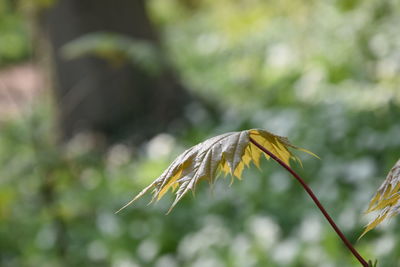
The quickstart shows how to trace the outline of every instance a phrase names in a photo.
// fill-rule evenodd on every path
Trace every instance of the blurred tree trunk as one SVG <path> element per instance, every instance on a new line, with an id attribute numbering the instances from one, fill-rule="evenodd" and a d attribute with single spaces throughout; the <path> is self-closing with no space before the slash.
<path id="1" fill-rule="evenodd" d="M 121 66 L 114 66 L 103 60 L 92 56 L 85 56 L 78 59 L 67 60 L 62 56 L 61 49 L 65 44 L 88 33 L 97 32 L 112 32 L 139 39 L 150 41 L 159 46 L 159 40 L 146 11 L 146 0 L 57 0 L 53 6 L 45 11 L 41 19 L 42 27 L 53 51 L 53 62 L 55 77 L 54 87 L 59 109 L 60 126 L 63 138 L 68 139 L 78 132 L 87 130 L 102 134 L 109 140 L 130 135 L 135 141 L 139 141 L 157 132 L 165 130 L 168 125 L 182 116 L 184 106 L 189 102 L 190 96 L 179 83 L 171 70 L 164 70 L 156 77 L 150 75 L 141 68 L 132 64 L 125 64 Z"/>

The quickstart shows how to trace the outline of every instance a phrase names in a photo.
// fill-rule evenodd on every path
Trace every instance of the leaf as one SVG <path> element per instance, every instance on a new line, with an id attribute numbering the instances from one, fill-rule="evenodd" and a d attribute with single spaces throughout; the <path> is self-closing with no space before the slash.
<path id="1" fill-rule="evenodd" d="M 373 263 L 372 260 L 369 260 L 368 262 L 368 266 L 371 267 L 377 267 L 377 265 L 378 261 L 376 259 Z"/>
<path id="2" fill-rule="evenodd" d="M 388 175 L 370 202 L 367 212 L 368 213 L 376 211 L 380 211 L 379 212 L 375 219 L 368 224 L 365 229 L 360 238 L 378 225 L 383 221 L 388 218 L 390 218 L 400 213 L 400 159 L 394 166 L 390 171 Z"/>
<path id="3" fill-rule="evenodd" d="M 163 66 L 164 63 L 160 54 L 159 49 L 150 42 L 143 40 L 130 38 L 121 34 L 106 32 L 92 32 L 84 35 L 67 43 L 67 44 L 63 46 L 61 52 L 64 57 L 69 60 L 79 58 L 88 55 L 92 55 L 108 61 L 113 65 L 118 66 L 124 63 L 130 62 L 134 63 L 139 67 L 152 74 L 158 74 Z"/>
<path id="4" fill-rule="evenodd" d="M 206 180 L 212 185 L 215 181 L 218 173 L 222 172 L 236 178 L 240 179 L 245 166 L 248 167 L 251 162 L 258 167 L 261 157 L 262 151 L 250 142 L 250 137 L 270 151 L 289 166 L 291 160 L 301 163 L 300 159 L 290 152 L 289 148 L 297 149 L 318 157 L 310 151 L 292 145 L 287 138 L 275 135 L 267 131 L 256 129 L 226 133 L 209 139 L 187 150 L 175 159 L 172 163 L 155 181 L 145 188 L 133 199 L 119 210 L 120 211 L 142 196 L 151 189 L 153 189 L 153 196 L 152 201 L 161 199 L 169 190 L 176 191 L 175 199 L 168 213 L 188 191 L 194 191 L 195 187 L 200 180 Z M 264 154 L 265 158 L 269 159 L 268 155 Z"/>

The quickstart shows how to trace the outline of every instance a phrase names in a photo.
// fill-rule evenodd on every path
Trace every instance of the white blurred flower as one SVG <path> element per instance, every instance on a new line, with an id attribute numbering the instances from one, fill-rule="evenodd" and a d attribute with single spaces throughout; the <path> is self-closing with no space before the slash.
<path id="1" fill-rule="evenodd" d="M 95 240 L 89 244 L 87 248 L 87 253 L 90 260 L 97 261 L 102 260 L 106 258 L 107 258 L 109 252 L 108 249 L 104 243 L 105 242 L 103 242 L 99 240 Z"/>
<path id="2" fill-rule="evenodd" d="M 288 239 L 278 244 L 275 248 L 273 253 L 271 253 L 272 256 L 274 260 L 282 266 L 286 266 L 290 264 L 291 264 L 298 254 L 300 247 L 300 243 L 296 240 L 292 239 Z"/>
<path id="3" fill-rule="evenodd" d="M 116 215 L 109 213 L 102 213 L 98 215 L 97 220 L 96 222 L 97 226 L 102 233 L 109 236 L 116 237 L 120 235 L 121 231 Z"/>
<path id="4" fill-rule="evenodd" d="M 171 255 L 163 255 L 163 256 L 159 258 L 156 262 L 154 266 L 157 267 L 178 267 L 178 264 L 175 258 Z"/>
<path id="5" fill-rule="evenodd" d="M 140 243 L 140 244 L 137 250 L 138 256 L 143 260 L 147 262 L 148 262 L 154 259 L 157 255 L 159 251 L 159 247 L 156 241 L 149 239 L 147 239 Z"/>
<path id="6" fill-rule="evenodd" d="M 300 225 L 299 231 L 299 235 L 300 239 L 306 242 L 310 242 L 314 243 L 318 242 L 321 238 L 322 227 L 320 218 L 314 215 L 307 215 L 309 216 L 305 216 Z"/>
<path id="7" fill-rule="evenodd" d="M 111 147 L 108 152 L 107 159 L 108 164 L 112 166 L 119 166 L 129 162 L 130 156 L 131 154 L 129 149 L 126 145 L 120 144 L 118 144 Z"/>
<path id="8" fill-rule="evenodd" d="M 248 230 L 252 235 L 258 245 L 263 247 L 266 251 L 272 247 L 275 246 L 278 241 L 280 234 L 280 228 L 278 224 L 274 220 L 269 217 L 265 216 L 256 216 L 249 218 L 247 226 Z"/>
<path id="9" fill-rule="evenodd" d="M 147 147 L 147 153 L 150 159 L 156 159 L 164 157 L 170 154 L 175 145 L 176 142 L 174 137 L 168 134 L 163 133 L 156 136 L 148 142 Z"/>

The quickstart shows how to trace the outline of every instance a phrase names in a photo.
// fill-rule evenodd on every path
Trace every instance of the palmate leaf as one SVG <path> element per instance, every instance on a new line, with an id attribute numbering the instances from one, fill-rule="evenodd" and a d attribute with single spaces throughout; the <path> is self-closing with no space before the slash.
<path id="1" fill-rule="evenodd" d="M 206 180 L 213 185 L 218 174 L 222 172 L 236 178 L 241 179 L 243 169 L 252 163 L 259 167 L 262 151 L 250 142 L 250 137 L 270 151 L 289 166 L 291 160 L 301 163 L 300 159 L 290 152 L 289 148 L 300 150 L 316 156 L 316 155 L 305 149 L 297 147 L 291 144 L 287 138 L 275 135 L 267 131 L 258 129 L 252 129 L 243 131 L 226 133 L 209 139 L 192 147 L 184 152 L 174 160 L 170 166 L 153 182 L 145 188 L 133 199 L 119 210 L 118 212 L 126 207 L 153 188 L 153 197 L 152 201 L 158 200 L 170 190 L 175 191 L 176 196 L 174 201 L 171 206 L 170 211 L 188 191 L 194 191 L 196 184 L 201 180 Z M 263 155 L 268 159 L 270 158 L 267 154 Z"/>
<path id="2" fill-rule="evenodd" d="M 360 238 L 378 225 L 384 220 L 400 213 L 400 159 L 394 166 L 390 171 L 387 177 L 371 200 L 368 208 L 367 213 L 375 211 L 379 211 L 377 217 L 366 226 L 366 228 L 360 237 Z"/>

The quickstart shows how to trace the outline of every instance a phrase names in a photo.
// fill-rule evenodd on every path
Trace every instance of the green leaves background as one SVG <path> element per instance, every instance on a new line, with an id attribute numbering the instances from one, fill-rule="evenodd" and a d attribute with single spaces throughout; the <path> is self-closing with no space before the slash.
<path id="1" fill-rule="evenodd" d="M 172 201 L 171 194 L 165 194 L 166 199 L 150 207 L 145 205 L 151 196 L 129 207 L 129 212 L 113 215 L 123 202 L 149 184 L 185 149 L 220 133 L 260 127 L 291 138 L 294 143 L 304 145 L 322 157 L 322 161 L 304 157 L 303 164 L 308 167 L 300 170 L 353 242 L 357 240 L 364 227 L 374 216 L 359 216 L 368 208 L 367 204 L 399 157 L 400 148 L 398 47 L 399 1 L 380 0 L 362 1 L 280 1 L 278 6 L 262 0 L 251 1 L 245 0 L 197 1 L 201 5 L 199 10 L 186 9 L 179 3 L 196 1 L 150 0 L 153 17 L 163 34 L 169 56 L 176 65 L 184 83 L 223 110 L 220 122 L 216 126 L 204 110 L 196 106 L 189 107 L 187 117 L 194 125 L 193 129 L 163 139 L 169 148 L 156 152 L 152 148 L 158 137 L 136 150 L 124 144 L 115 145 L 103 155 L 96 154 L 90 147 L 90 138 L 80 136 L 68 146 L 68 161 L 62 158 L 51 142 L 54 132 L 52 103 L 42 100 L 29 117 L 35 127 L 29 127 L 25 120 L 14 120 L 0 125 L 0 266 L 150 266 L 197 267 L 206 265 L 234 267 L 251 266 L 303 266 L 318 267 L 327 262 L 333 266 L 357 266 L 322 219 L 302 190 L 275 164 L 260 164 L 261 171 L 250 167 L 240 185 L 229 187 L 230 180 L 221 179 L 215 186 L 213 194 L 206 188 L 196 190 L 196 201 L 185 196 L 170 215 L 164 216 Z M 366 258 L 379 258 L 379 267 L 399 266 L 400 236 L 399 218 L 395 217 L 388 223 L 384 223 L 358 241 L 357 246 Z M 57 191 L 57 200 L 52 207 L 44 207 L 40 194 L 41 175 L 36 171 L 39 166 L 58 178 L 52 181 Z M 61 228 L 51 220 L 54 216 L 63 220 L 66 229 L 64 259 L 58 252 L 54 240 Z M 34 154 L 30 140 L 32 131 L 39 139 L 40 161 Z"/>

